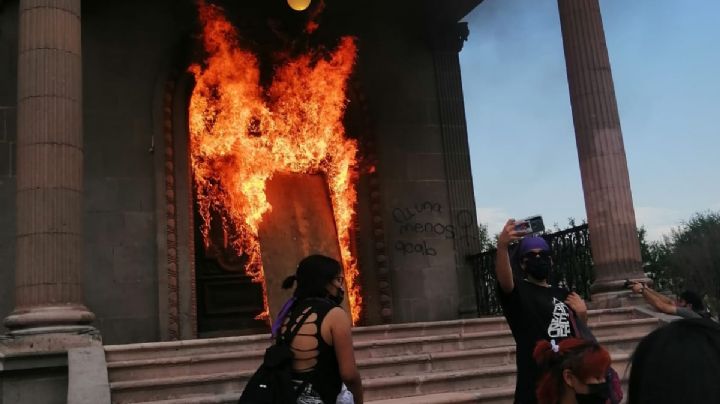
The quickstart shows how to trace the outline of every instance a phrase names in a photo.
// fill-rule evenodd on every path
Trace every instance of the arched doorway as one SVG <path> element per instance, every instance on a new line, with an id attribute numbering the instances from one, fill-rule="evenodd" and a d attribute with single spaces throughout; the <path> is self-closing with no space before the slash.
<path id="1" fill-rule="evenodd" d="M 198 206 L 198 200 L 205 202 L 206 195 L 198 197 L 191 170 L 188 104 L 195 82 L 189 74 L 183 73 L 168 81 L 163 98 L 163 126 L 164 212 L 160 212 L 159 228 L 165 231 L 165 246 L 161 239 L 160 258 L 160 285 L 161 317 L 168 318 L 161 328 L 162 339 L 186 338 L 254 333 L 268 329 L 266 323 L 256 319 L 263 297 L 261 284 L 278 284 L 278 275 L 274 274 L 270 282 L 252 283 L 244 273 L 245 258 L 236 255 L 227 240 L 234 235 L 227 233 L 226 217 L 212 215 Z M 345 96 L 352 100 L 342 127 L 353 127 L 348 132 L 357 136 L 361 156 L 358 185 L 357 221 L 353 231 L 367 232 L 368 237 L 361 237 L 360 246 L 351 239 L 349 248 L 356 259 L 353 265 L 363 266 L 363 278 L 357 280 L 368 296 L 367 303 L 371 323 L 388 322 L 392 317 L 389 276 L 384 254 L 382 223 L 377 220 L 382 207 L 378 193 L 377 166 L 366 118 L 362 120 L 364 102 L 355 85 Z M 211 223 L 210 230 L 206 227 L 199 233 L 200 223 Z M 283 269 L 295 269 L 285 262 Z M 303 187 L 301 178 L 295 187 Z M 382 272 L 375 273 L 376 264 Z"/>

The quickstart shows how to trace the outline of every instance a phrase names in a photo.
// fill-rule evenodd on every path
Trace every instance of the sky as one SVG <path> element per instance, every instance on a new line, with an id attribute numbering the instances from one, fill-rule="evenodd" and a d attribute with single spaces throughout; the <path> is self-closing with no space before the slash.
<path id="1" fill-rule="evenodd" d="M 474 185 L 479 222 L 487 224 L 491 235 L 499 232 L 507 217 L 521 218 L 541 213 L 547 226 L 567 227 L 569 217 L 581 222 L 586 218 L 568 89 L 558 11 L 556 0 L 486 0 L 464 19 L 469 23 L 470 35 L 460 55 Z M 720 209 L 720 95 L 720 0 L 600 0 L 602 13 L 618 104 L 637 222 L 646 228 L 649 240 L 658 240 L 696 213 Z"/>

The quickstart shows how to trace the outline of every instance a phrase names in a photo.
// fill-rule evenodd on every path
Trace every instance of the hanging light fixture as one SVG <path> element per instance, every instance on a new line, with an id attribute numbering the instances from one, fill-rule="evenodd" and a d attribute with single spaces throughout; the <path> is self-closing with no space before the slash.
<path id="1" fill-rule="evenodd" d="M 306 10 L 309 6 L 311 2 L 311 0 L 287 0 L 289 6 L 294 10 L 298 11 L 302 11 Z"/>

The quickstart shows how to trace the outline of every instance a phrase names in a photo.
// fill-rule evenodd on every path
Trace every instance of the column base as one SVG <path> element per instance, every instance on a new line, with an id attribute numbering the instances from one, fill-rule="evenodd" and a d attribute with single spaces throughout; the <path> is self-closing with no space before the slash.
<path id="1" fill-rule="evenodd" d="M 588 308 L 593 310 L 604 309 L 628 307 L 634 307 L 644 303 L 641 299 L 637 299 L 637 296 L 630 291 L 617 291 L 615 292 L 608 292 L 592 294 L 592 300 L 588 304 Z"/>
<path id="2" fill-rule="evenodd" d="M 74 329 L 60 327 L 48 327 L 35 329 L 35 333 L 27 332 L 11 332 L 5 335 L 0 335 L 0 356 L 22 355 L 32 353 L 67 352 L 69 349 L 87 347 L 92 345 L 101 344 L 101 337 L 98 330 L 89 326 L 80 326 Z"/>
<path id="3" fill-rule="evenodd" d="M 644 303 L 642 297 L 634 294 L 626 287 L 626 281 L 642 282 L 651 285 L 652 281 L 648 278 L 642 275 L 638 277 L 630 277 L 627 279 L 598 280 L 590 287 L 591 295 L 591 301 L 588 305 L 593 309 L 601 309 L 637 306 Z"/>
<path id="4" fill-rule="evenodd" d="M 4 335 L 0 335 L 0 352 L 20 354 L 36 352 L 64 352 L 71 348 L 84 347 L 102 341 L 98 330 L 88 324 L 94 319 L 94 314 L 82 305 L 56 305 L 54 306 L 37 306 L 17 309 L 5 319 L 5 325 L 10 331 Z"/>
<path id="5" fill-rule="evenodd" d="M 17 309 L 5 319 L 4 324 L 7 328 L 11 330 L 10 334 L 16 335 L 27 334 L 58 333 L 68 332 L 69 333 L 75 333 L 81 329 L 95 329 L 89 325 L 95 318 L 94 314 L 88 310 L 85 306 L 77 304 L 70 305 L 55 305 L 23 307 Z"/>
<path id="6" fill-rule="evenodd" d="M 628 290 L 625 285 L 627 281 L 641 282 L 649 285 L 653 284 L 652 280 L 641 274 L 636 276 L 630 276 L 626 278 L 618 279 L 596 280 L 590 288 L 590 292 L 593 295 L 611 292 L 619 292 Z"/>

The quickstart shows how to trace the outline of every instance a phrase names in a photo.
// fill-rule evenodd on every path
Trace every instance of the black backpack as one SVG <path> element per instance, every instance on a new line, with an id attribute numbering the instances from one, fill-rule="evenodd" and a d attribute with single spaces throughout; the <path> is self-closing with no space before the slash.
<path id="1" fill-rule="evenodd" d="M 298 325 L 291 331 L 292 327 L 288 326 L 284 333 L 278 336 L 275 344 L 266 349 L 263 362 L 247 383 L 237 404 L 286 404 L 295 403 L 299 395 L 310 382 L 306 381 L 296 388 L 292 380 L 292 369 L 293 353 L 289 345 L 307 318 L 314 311 L 308 310 L 299 317 Z M 288 324 L 294 324 L 291 320 Z"/>

